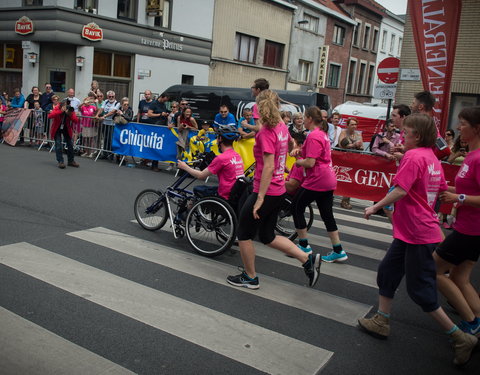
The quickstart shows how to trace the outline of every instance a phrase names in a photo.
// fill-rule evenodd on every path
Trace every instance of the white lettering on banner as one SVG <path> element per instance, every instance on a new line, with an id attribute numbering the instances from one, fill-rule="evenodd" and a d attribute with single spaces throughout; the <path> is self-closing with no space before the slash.
<path id="1" fill-rule="evenodd" d="M 136 129 L 134 133 L 127 129 L 123 129 L 120 134 L 120 143 L 124 145 L 127 144 L 132 146 L 136 146 L 140 147 L 140 152 L 143 152 L 143 147 L 148 148 L 159 150 L 163 150 L 163 145 L 164 135 L 158 136 L 156 133 L 152 132 L 148 135 L 143 134 L 139 134 Z"/>
<path id="2" fill-rule="evenodd" d="M 383 188 L 384 186 L 389 187 L 391 186 L 391 183 L 395 174 L 390 172 L 388 175 L 384 172 L 369 170 L 360 169 L 356 171 L 354 179 L 357 184 L 370 186 L 375 187 Z"/>
<path id="3" fill-rule="evenodd" d="M 142 37 L 141 40 L 141 44 L 162 48 L 164 50 L 168 49 L 173 50 L 182 51 L 183 49 L 183 44 L 172 42 L 165 38 L 161 40 L 155 40 L 147 39 Z"/>

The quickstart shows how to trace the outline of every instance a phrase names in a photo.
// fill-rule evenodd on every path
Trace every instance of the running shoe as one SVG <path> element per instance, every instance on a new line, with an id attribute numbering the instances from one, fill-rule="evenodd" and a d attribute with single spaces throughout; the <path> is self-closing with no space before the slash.
<path id="1" fill-rule="evenodd" d="M 297 247 L 308 255 L 312 254 L 313 251 L 312 250 L 311 246 L 309 245 L 306 247 L 304 247 L 299 244 L 297 244 Z"/>
<path id="2" fill-rule="evenodd" d="M 333 251 L 332 251 L 325 256 L 323 256 L 321 257 L 322 261 L 329 263 L 338 262 L 342 262 L 347 260 L 349 258 L 348 257 L 345 251 L 343 249 L 340 253 L 336 253 Z"/>
<path id="3" fill-rule="evenodd" d="M 303 265 L 305 273 L 309 279 L 309 287 L 313 287 L 316 283 L 320 274 L 320 267 L 321 265 L 320 254 L 311 254 L 309 255 L 308 256 L 308 260 Z"/>
<path id="4" fill-rule="evenodd" d="M 259 289 L 259 281 L 258 276 L 254 278 L 253 279 L 248 276 L 244 270 L 241 274 L 234 276 L 228 276 L 227 278 L 227 282 L 232 285 L 239 287 L 243 287 L 251 289 Z"/>
<path id="5" fill-rule="evenodd" d="M 477 337 L 478 338 L 480 338 L 480 318 L 476 318 L 475 323 L 473 324 L 469 324 L 471 323 L 465 321 L 461 321 L 458 325 L 458 326 L 463 332 L 468 333 Z"/>

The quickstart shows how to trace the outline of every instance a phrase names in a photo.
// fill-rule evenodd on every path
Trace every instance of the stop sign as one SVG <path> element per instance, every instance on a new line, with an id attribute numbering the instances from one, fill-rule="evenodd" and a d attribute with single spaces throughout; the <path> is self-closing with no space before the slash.
<path id="1" fill-rule="evenodd" d="M 382 82 L 390 84 L 396 83 L 398 81 L 399 73 L 400 59 L 392 57 L 388 57 L 380 62 L 378 66 L 377 73 L 378 77 Z"/>

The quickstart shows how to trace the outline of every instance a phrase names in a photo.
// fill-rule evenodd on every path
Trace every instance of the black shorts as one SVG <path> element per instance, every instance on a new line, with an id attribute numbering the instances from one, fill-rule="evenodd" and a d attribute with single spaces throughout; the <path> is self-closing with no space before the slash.
<path id="1" fill-rule="evenodd" d="M 446 237 L 436 250 L 436 253 L 444 260 L 452 264 L 457 265 L 461 264 L 463 261 L 468 260 L 476 262 L 478 261 L 480 253 L 480 236 L 475 236 L 463 234 L 454 230 L 451 234 Z"/>
<path id="2" fill-rule="evenodd" d="M 239 226 L 237 232 L 237 237 L 239 241 L 249 240 L 253 240 L 258 230 L 260 241 L 265 244 L 271 243 L 275 238 L 275 227 L 277 222 L 278 214 L 281 208 L 281 204 L 285 198 L 283 195 L 279 196 L 265 196 L 264 201 L 258 212 L 260 219 L 258 220 L 254 219 L 253 214 L 253 208 L 258 196 L 258 193 L 252 193 L 247 199 L 241 210 L 239 218 Z"/>

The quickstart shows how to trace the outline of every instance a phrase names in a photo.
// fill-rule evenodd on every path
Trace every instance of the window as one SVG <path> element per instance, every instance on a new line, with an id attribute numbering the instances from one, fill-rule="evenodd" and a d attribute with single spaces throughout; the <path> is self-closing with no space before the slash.
<path id="1" fill-rule="evenodd" d="M 106 52 L 96 51 L 94 52 L 93 75 L 112 76 L 126 78 L 130 78 L 131 74 L 131 56 L 129 55 L 115 54 Z"/>
<path id="2" fill-rule="evenodd" d="M 87 12 L 96 14 L 97 12 L 98 7 L 97 0 L 75 0 L 75 9 L 87 11 Z"/>
<path id="3" fill-rule="evenodd" d="M 50 71 L 49 80 L 52 86 L 52 90 L 55 92 L 60 92 L 64 93 L 66 90 L 66 72 L 64 71 Z"/>
<path id="4" fill-rule="evenodd" d="M 364 35 L 362 46 L 362 48 L 367 49 L 369 49 L 370 35 L 371 26 L 366 24 L 365 26 Z"/>
<path id="5" fill-rule="evenodd" d="M 359 76 L 358 75 L 357 86 L 357 91 L 355 91 L 359 94 L 362 94 L 364 90 L 364 85 L 366 77 L 366 63 L 363 63 L 363 61 L 360 65 Z"/>
<path id="6" fill-rule="evenodd" d="M 129 0 L 118 0 L 117 17 L 117 18 L 122 19 L 131 20 L 135 21 L 136 19 L 136 10 L 138 2 L 137 1 Z"/>
<path id="7" fill-rule="evenodd" d="M 386 51 L 386 49 L 388 33 L 385 29 L 383 32 L 382 38 L 381 49 L 382 51 Z"/>
<path id="8" fill-rule="evenodd" d="M 330 63 L 329 67 L 327 83 L 327 87 L 338 88 L 340 84 L 341 65 Z"/>
<path id="9" fill-rule="evenodd" d="M 355 86 L 355 82 L 356 68 L 357 64 L 356 60 L 350 60 L 349 70 L 348 77 L 347 92 L 352 94 Z"/>
<path id="10" fill-rule="evenodd" d="M 397 52 L 397 56 L 400 56 L 401 54 L 403 39 L 399 37 L 398 47 Z"/>
<path id="11" fill-rule="evenodd" d="M 164 0 L 164 6 L 163 11 L 161 16 L 159 16 L 155 17 L 154 25 L 159 27 L 166 28 L 170 28 L 170 0 Z"/>
<path id="12" fill-rule="evenodd" d="M 318 33 L 319 19 L 318 17 L 313 16 L 306 13 L 304 13 L 303 18 L 300 24 L 302 28 L 311 31 L 315 33 Z"/>
<path id="13" fill-rule="evenodd" d="M 354 28 L 353 38 L 352 41 L 353 45 L 358 47 L 359 31 L 362 25 L 362 23 L 361 21 L 357 19 L 357 24 Z"/>
<path id="14" fill-rule="evenodd" d="M 0 68 L 21 69 L 23 68 L 23 52 L 21 44 L 0 44 Z"/>
<path id="15" fill-rule="evenodd" d="M 43 6 L 43 0 L 23 0 L 23 6 Z"/>
<path id="16" fill-rule="evenodd" d="M 264 65 L 278 68 L 282 68 L 283 59 L 283 55 L 284 45 L 282 44 L 266 40 L 265 42 L 264 61 Z"/>
<path id="17" fill-rule="evenodd" d="M 313 63 L 311 62 L 305 61 L 303 60 L 299 60 L 298 67 L 298 73 L 297 80 L 301 82 L 310 82 L 311 75 L 311 71 Z"/>
<path id="18" fill-rule="evenodd" d="M 182 73 L 182 76 L 181 83 L 187 85 L 193 85 L 194 83 L 194 76 L 190 75 L 183 75 Z"/>
<path id="19" fill-rule="evenodd" d="M 335 25 L 334 28 L 333 39 L 333 43 L 338 45 L 342 45 L 344 44 L 345 34 L 345 28 L 337 25 Z"/>
<path id="20" fill-rule="evenodd" d="M 370 95 L 372 94 L 373 84 L 375 72 L 375 65 L 371 64 L 372 65 L 369 65 L 368 77 L 367 81 L 366 94 Z"/>
<path id="21" fill-rule="evenodd" d="M 378 43 L 379 29 L 375 27 L 374 29 L 372 45 L 372 48 L 371 48 L 373 52 L 376 52 L 378 48 Z"/>
<path id="22" fill-rule="evenodd" d="M 390 48 L 389 53 L 391 54 L 395 53 L 394 52 L 396 37 L 394 34 L 392 34 L 391 39 Z"/>
<path id="23" fill-rule="evenodd" d="M 256 55 L 258 42 L 258 38 L 253 37 L 248 35 L 237 33 L 236 36 L 235 44 L 234 59 L 240 61 L 252 63 L 256 63 Z"/>

